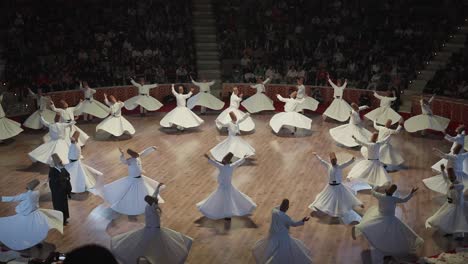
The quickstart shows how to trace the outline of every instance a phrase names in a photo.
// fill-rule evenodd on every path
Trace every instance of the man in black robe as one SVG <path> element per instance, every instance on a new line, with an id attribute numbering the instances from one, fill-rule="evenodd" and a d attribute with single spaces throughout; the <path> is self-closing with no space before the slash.
<path id="1" fill-rule="evenodd" d="M 53 164 L 50 168 L 49 173 L 49 184 L 52 196 L 52 201 L 54 210 L 62 211 L 63 215 L 64 225 L 68 223 L 69 214 L 68 201 L 68 197 L 70 197 L 71 192 L 70 175 L 67 170 L 63 166 L 63 164 L 60 158 L 56 153 L 52 155 Z"/>

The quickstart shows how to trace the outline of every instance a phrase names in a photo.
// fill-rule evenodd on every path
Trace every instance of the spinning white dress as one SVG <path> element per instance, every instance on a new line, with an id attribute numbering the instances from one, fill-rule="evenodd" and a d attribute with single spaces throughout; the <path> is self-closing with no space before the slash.
<path id="1" fill-rule="evenodd" d="M 166 114 L 160 122 L 160 126 L 168 128 L 174 126 L 174 125 L 179 127 L 186 128 L 190 128 L 197 127 L 204 123 L 204 121 L 194 113 L 190 109 L 186 107 L 186 99 L 192 95 L 192 91 L 187 94 L 180 94 L 176 92 L 173 84 L 172 88 L 172 93 L 175 97 L 177 102 L 177 106 L 173 110 Z"/>
<path id="2" fill-rule="evenodd" d="M 422 180 L 426 187 L 434 191 L 442 194 L 446 194 L 449 187 L 450 187 L 451 183 L 447 176 L 446 172 L 442 170 L 441 174 L 431 177 Z M 457 177 L 457 180 L 461 181 L 463 180 Z"/>
<path id="3" fill-rule="evenodd" d="M 378 141 L 384 140 L 385 138 L 390 137 L 380 148 L 380 161 L 384 164 L 388 165 L 397 166 L 403 163 L 404 161 L 403 157 L 397 149 L 395 149 L 391 143 L 391 136 L 398 134 L 403 128 L 400 124 L 395 130 L 388 128 L 384 126 L 379 126 L 374 120 L 374 128 L 379 132 L 378 137 Z"/>
<path id="4" fill-rule="evenodd" d="M 122 116 L 121 110 L 124 106 L 123 102 L 110 103 L 106 97 L 105 102 L 110 108 L 110 115 L 98 124 L 96 128 L 96 132 L 100 132 L 102 131 L 110 134 L 117 137 L 126 134 L 132 135 L 136 132 L 134 128 L 129 121 Z"/>
<path id="5" fill-rule="evenodd" d="M 193 80 L 192 79 L 192 83 L 197 86 L 198 86 L 200 90 L 197 94 L 187 100 L 187 108 L 192 109 L 196 106 L 200 106 L 205 107 L 210 109 L 219 110 L 223 108 L 224 106 L 224 102 L 214 96 L 209 92 L 211 92 L 210 87 L 211 86 L 215 83 L 215 81 L 207 82 L 197 82 Z"/>
<path id="6" fill-rule="evenodd" d="M 39 199 L 40 195 L 39 191 L 29 191 L 16 196 L 3 196 L 1 200 L 3 202 L 21 202 L 17 205 L 15 210 L 17 214 L 12 216 L 0 218 L 0 241 L 9 248 L 13 250 L 23 250 L 34 246 L 45 240 L 50 229 L 55 229 L 63 234 L 63 216 L 62 212 L 54 210 L 42 209 L 39 208 Z"/>
<path id="7" fill-rule="evenodd" d="M 268 78 L 262 83 L 260 83 L 255 85 L 251 85 L 251 88 L 255 88 L 256 89 L 256 93 L 245 100 L 240 104 L 247 109 L 247 111 L 251 113 L 255 113 L 263 111 L 271 111 L 275 110 L 272 100 L 264 94 L 265 90 L 265 84 L 266 84 L 271 80 Z"/>
<path id="8" fill-rule="evenodd" d="M 391 97 L 381 96 L 374 92 L 374 96 L 379 99 L 380 99 L 380 107 L 377 108 L 366 114 L 365 117 L 373 121 L 375 121 L 379 124 L 385 124 L 389 119 L 392 120 L 392 125 L 399 121 L 402 117 L 396 112 L 391 108 L 391 103 L 397 99 L 396 97 Z"/>
<path id="9" fill-rule="evenodd" d="M 390 139 L 388 137 L 375 143 L 371 142 L 357 140 L 363 147 L 361 148 L 367 148 L 367 151 L 361 151 L 365 153 L 364 159 L 355 164 L 349 173 L 348 178 L 366 182 L 371 185 L 377 186 L 381 186 L 386 183 L 391 182 L 391 180 L 381 162 L 379 159 L 380 155 L 380 150 L 381 146 L 385 144 Z"/>
<path id="10" fill-rule="evenodd" d="M 236 187 L 232 185 L 232 178 L 233 170 L 242 164 L 246 160 L 242 158 L 230 164 L 225 165 L 215 161 L 208 160 L 211 164 L 218 168 L 219 172 L 218 177 L 218 188 L 205 199 L 196 205 L 200 212 L 208 218 L 216 220 L 225 218 L 229 218 L 233 216 L 241 216 L 250 215 L 257 206 L 250 197 L 239 191 Z"/>
<path id="11" fill-rule="evenodd" d="M 69 107 L 65 109 L 56 108 L 53 104 L 50 106 L 51 110 L 60 115 L 60 118 L 59 122 L 64 123 L 69 123 L 75 120 L 75 117 L 74 112 L 82 106 L 82 103 L 80 103 L 74 107 Z M 69 141 L 71 136 L 77 131 L 81 133 L 80 134 L 78 139 L 78 143 L 80 146 L 84 146 L 89 137 L 87 134 L 75 125 L 72 125 L 70 128 L 66 128 L 65 138 L 68 142 Z M 50 141 L 50 135 L 48 132 L 42 139 L 46 142 Z"/>
<path id="12" fill-rule="evenodd" d="M 342 122 L 346 121 L 350 116 L 351 110 L 352 112 L 352 108 L 343 98 L 343 92 L 347 85 L 346 81 L 342 86 L 338 86 L 335 84 L 329 79 L 328 81 L 333 88 L 334 90 L 334 99 L 330 105 L 325 111 L 323 115 L 324 115 L 331 118 L 336 120 Z"/>
<path id="13" fill-rule="evenodd" d="M 230 106 L 221 113 L 217 118 L 215 122 L 218 129 L 222 129 L 224 127 L 221 125 L 230 122 L 231 120 L 229 113 L 234 111 L 234 113 L 238 119 L 244 119 L 244 121 L 243 122 L 239 124 L 239 130 L 245 132 L 249 132 L 255 129 L 255 125 L 251 117 L 249 116 L 245 118 L 246 114 L 243 112 L 239 110 L 239 105 L 242 100 L 241 98 L 236 95 L 237 94 L 232 93 L 230 99 Z"/>
<path id="14" fill-rule="evenodd" d="M 305 92 L 305 86 L 303 85 L 298 85 L 297 88 L 298 89 L 297 94 L 297 99 L 303 99 L 300 104 L 296 107 L 296 111 L 309 110 L 314 111 L 318 108 L 319 102 L 313 98 L 306 95 Z"/>
<path id="15" fill-rule="evenodd" d="M 278 100 L 285 103 L 284 108 L 284 112 L 278 113 L 274 115 L 271 119 L 269 123 L 274 132 L 277 133 L 280 131 L 283 126 L 287 126 L 296 128 L 300 128 L 310 130 L 312 121 L 311 119 L 297 112 L 297 108 L 305 99 L 284 98 L 280 95 L 277 95 Z"/>
<path id="16" fill-rule="evenodd" d="M 438 210 L 434 215 L 427 219 L 426 224 L 426 228 L 434 228 L 439 230 L 447 234 L 462 233 L 468 233 L 468 204 L 465 203 L 463 193 L 464 187 L 462 183 L 453 184 L 453 187 L 447 188 L 447 200 Z"/>
<path id="17" fill-rule="evenodd" d="M 464 184 L 465 188 L 468 188 L 468 174 L 465 173 L 463 169 L 464 165 L 464 164 L 468 158 L 468 152 L 464 152 L 466 153 L 459 154 L 455 154 L 447 153 L 449 154 L 442 153 L 438 154 L 443 158 L 447 160 L 446 168 L 453 168 L 456 176 L 458 180 Z M 429 181 L 429 185 L 428 187 L 431 189 L 438 190 L 437 186 L 443 183 L 440 181 L 444 178 L 442 174 L 442 178 L 436 176 L 434 177 L 438 177 L 436 179 L 432 179 L 432 181 Z M 427 181 L 426 184 L 427 185 Z"/>
<path id="18" fill-rule="evenodd" d="M 353 162 L 355 159 L 351 159 L 345 163 L 334 166 L 330 163 L 324 160 L 317 155 L 317 157 L 322 164 L 326 167 L 328 173 L 329 181 L 327 185 L 316 197 L 313 203 L 309 205 L 309 208 L 313 210 L 318 210 L 327 214 L 333 217 L 340 217 L 350 212 L 353 208 L 353 207 L 362 205 L 362 202 L 355 196 L 355 192 L 347 186 L 342 184 L 342 170 Z"/>
<path id="19" fill-rule="evenodd" d="M 1 95 L 0 96 L 0 141 L 10 138 L 11 138 L 17 135 L 23 131 L 22 127 L 21 129 L 21 124 L 17 122 L 10 119 L 6 118 L 5 113 L 2 107 L 1 103 L 3 98 L 3 94 Z"/>
<path id="20" fill-rule="evenodd" d="M 210 150 L 211 155 L 217 160 L 220 161 L 229 153 L 232 153 L 236 157 L 240 159 L 241 158 L 247 157 L 255 155 L 255 149 L 249 144 L 239 136 L 236 135 L 239 134 L 239 125 L 247 119 L 250 115 L 244 115 L 243 119 L 237 120 L 235 124 L 231 121 L 224 124 L 220 124 L 224 127 L 227 127 L 228 131 L 228 137 L 224 140 L 216 145 L 215 147 Z"/>
<path id="21" fill-rule="evenodd" d="M 50 141 L 44 143 L 32 151 L 28 155 L 34 163 L 38 161 L 45 164 L 52 164 L 51 156 L 56 153 L 60 158 L 64 164 L 68 164 L 68 155 L 70 140 L 66 140 L 67 135 L 67 131 L 71 126 L 75 124 L 75 121 L 71 121 L 70 123 L 49 123 L 41 117 L 41 121 L 44 126 L 48 127 L 50 137 Z"/>
<path id="22" fill-rule="evenodd" d="M 413 196 L 410 194 L 404 198 L 395 197 L 380 193 L 372 189 L 371 193 L 378 201 L 378 206 L 374 206 L 368 209 L 364 215 L 361 222 L 355 226 L 357 235 L 363 234 L 371 245 L 385 255 L 400 256 L 409 254 L 414 252 L 416 248 L 424 242 L 422 238 L 417 235 L 412 229 L 395 216 L 395 210 L 398 203 L 405 203 Z"/>
<path id="23" fill-rule="evenodd" d="M 305 225 L 303 221 L 293 221 L 286 213 L 281 211 L 277 208 L 272 209 L 272 222 L 270 228 L 268 237 L 264 239 L 257 241 L 253 249 L 253 253 L 256 263 L 263 264 L 282 264 L 286 263 L 291 264 L 303 264 L 312 263 L 311 253 L 304 244 L 303 242 L 290 236 L 288 228 Z"/>
<path id="24" fill-rule="evenodd" d="M 145 210 L 145 227 L 113 237 L 111 241 L 111 250 L 118 259 L 124 263 L 135 263 L 137 258 L 143 256 L 152 263 L 180 264 L 184 263 L 189 253 L 192 243 L 192 238 L 170 229 L 160 226 L 160 219 L 161 211 L 155 202 L 153 205 L 146 205 Z M 159 195 L 158 188 L 153 196 Z"/>
<path id="25" fill-rule="evenodd" d="M 420 100 L 421 109 L 422 113 L 421 115 L 414 116 L 408 119 L 405 123 L 405 130 L 411 133 L 428 129 L 442 132 L 446 130 L 451 120 L 444 117 L 433 115 L 430 103 L 435 99 L 433 95 L 428 101 L 428 105 L 422 100 Z"/>
<path id="26" fill-rule="evenodd" d="M 93 98 L 93 94 L 95 94 L 96 90 L 89 88 L 83 88 L 81 82 L 80 84 L 80 89 L 84 92 L 84 96 L 85 100 L 82 102 L 82 106 L 78 109 L 76 109 L 75 115 L 89 114 L 93 116 L 95 116 L 99 118 L 104 118 L 109 115 L 110 111 L 109 107 L 98 101 Z"/>
<path id="27" fill-rule="evenodd" d="M 339 144 L 348 147 L 355 147 L 360 145 L 351 137 L 354 136 L 361 141 L 366 141 L 373 134 L 366 129 L 362 125 L 362 121 L 360 117 L 359 113 L 352 109 L 351 111 L 349 123 L 347 124 L 336 127 L 329 130 L 331 137 Z M 360 112 L 361 111 L 368 108 L 367 106 L 362 106 L 358 108 Z"/>
<path id="28" fill-rule="evenodd" d="M 97 177 L 104 175 L 100 172 L 91 167 L 85 164 L 81 160 L 81 149 L 79 145 L 75 143 L 71 143 L 69 150 L 68 158 L 70 162 L 69 164 L 65 165 L 65 169 L 69 172 L 70 176 L 70 181 L 72 188 L 72 193 L 81 193 L 91 189 L 95 187 Z"/>
<path id="29" fill-rule="evenodd" d="M 138 83 L 133 80 L 131 80 L 132 85 L 138 88 L 138 95 L 133 97 L 129 99 L 124 102 L 125 106 L 126 109 L 131 110 L 132 110 L 140 106 L 149 111 L 155 111 L 159 109 L 163 106 L 163 104 L 153 97 L 149 95 L 151 89 L 155 88 L 159 85 L 155 84 L 145 85 L 142 85 Z"/>
<path id="30" fill-rule="evenodd" d="M 146 203 L 144 200 L 144 196 L 153 194 L 159 183 L 141 174 L 143 171 L 141 160 L 140 158 L 132 158 L 126 159 L 122 153 L 119 160 L 128 166 L 128 176 L 115 181 L 104 186 L 102 191 L 104 200 L 109 204 L 113 210 L 121 214 L 128 215 L 139 215 L 145 212 Z M 158 195 L 159 203 L 164 203 L 163 199 Z M 140 153 L 140 157 L 144 157 L 146 150 Z"/>
<path id="31" fill-rule="evenodd" d="M 47 108 L 48 107 L 50 100 L 48 97 L 38 95 L 29 90 L 29 92 L 30 96 L 35 98 L 38 109 L 26 119 L 22 126 L 24 126 L 28 128 L 35 129 L 39 129 L 43 128 L 43 125 L 40 120 L 40 117 L 43 116 L 46 121 L 53 124 L 56 113 Z"/>
<path id="32" fill-rule="evenodd" d="M 453 150 L 457 144 L 462 145 L 463 147 L 460 152 L 461 153 L 465 152 L 466 149 L 467 151 L 468 145 L 465 144 L 468 138 L 465 137 L 465 132 L 463 131 L 462 133 L 458 134 L 454 137 L 451 136 L 447 134 L 445 135 L 445 139 L 450 142 L 453 142 L 450 153 L 453 154 Z M 434 171 L 440 172 L 440 165 L 443 164 L 447 167 L 447 159 L 442 159 L 431 167 Z M 468 159 L 465 159 L 465 160 L 463 164 L 463 170 L 467 175 L 468 173 Z"/>

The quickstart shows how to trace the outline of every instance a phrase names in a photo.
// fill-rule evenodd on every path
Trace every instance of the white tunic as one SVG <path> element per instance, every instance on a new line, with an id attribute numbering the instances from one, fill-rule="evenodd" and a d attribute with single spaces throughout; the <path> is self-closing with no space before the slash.
<path id="1" fill-rule="evenodd" d="M 431 107 L 430 103 L 431 104 L 434 98 L 434 96 L 433 96 L 428 100 L 428 104 L 425 103 L 424 100 L 420 100 L 420 102 L 422 114 L 427 115 L 433 115 Z"/>
<path id="2" fill-rule="evenodd" d="M 265 86 L 270 80 L 268 77 L 264 82 L 249 86 L 252 88 L 256 89 L 256 93 L 258 94 L 260 93 L 264 93 L 266 88 L 265 87 Z"/>
<path id="3" fill-rule="evenodd" d="M 397 122 L 401 119 L 401 116 L 397 113 L 391 108 L 391 103 L 397 99 L 396 97 L 391 97 L 381 96 L 374 92 L 374 96 L 380 100 L 380 107 L 375 109 L 368 113 L 366 115 L 367 118 L 373 121 L 375 121 L 379 124 L 385 124 L 389 118 L 391 120 L 393 124 Z"/>
<path id="4" fill-rule="evenodd" d="M 334 98 L 342 98 L 343 96 L 344 89 L 346 88 L 347 84 L 347 82 L 343 82 L 345 83 L 341 86 L 338 86 L 329 79 L 328 80 L 329 84 L 333 87 L 334 91 Z"/>
<path id="5" fill-rule="evenodd" d="M 75 115 L 79 115 L 83 114 L 83 113 L 92 115 L 100 118 L 104 118 L 108 115 L 110 110 L 107 106 L 100 102 L 96 100 L 94 100 L 93 96 L 96 92 L 97 91 L 88 87 L 87 88 L 83 88 L 81 82 L 80 84 L 80 90 L 83 91 L 84 95 L 84 100 L 81 107 L 76 109 Z"/>
<path id="6" fill-rule="evenodd" d="M 466 149 L 465 144 L 465 132 L 460 133 L 462 134 L 458 134 L 454 137 L 451 136 L 447 134 L 445 135 L 445 139 L 450 142 L 453 142 L 450 152 L 450 154 L 453 154 L 454 149 L 458 144 L 462 146 L 462 148 L 459 153 L 464 153 Z M 440 165 L 443 164 L 447 166 L 447 159 L 443 159 L 438 162 L 432 166 L 432 169 L 438 172 L 440 172 Z M 463 166 L 463 170 L 467 175 L 468 173 L 468 159 L 465 159 Z M 468 184 L 467 187 L 468 189 Z"/>
<path id="7" fill-rule="evenodd" d="M 48 97 L 42 96 L 37 95 L 30 90 L 29 89 L 29 94 L 36 99 L 37 105 L 37 111 L 36 111 L 27 118 L 23 124 L 26 127 L 33 129 L 40 129 L 44 127 L 40 121 L 40 116 L 43 116 L 45 120 L 51 123 L 54 122 L 55 114 L 54 112 L 49 109 L 48 108 L 48 107 L 50 100 Z"/>
<path id="8" fill-rule="evenodd" d="M 342 86 L 338 86 L 336 85 L 329 79 L 328 81 L 333 88 L 334 90 L 334 99 L 328 108 L 325 110 L 324 115 L 325 116 L 329 117 L 338 121 L 344 122 L 348 119 L 352 110 L 351 106 L 342 98 L 343 96 L 343 92 L 347 85 L 346 81 Z"/>
<path id="9" fill-rule="evenodd" d="M 122 153 L 120 157 L 120 161 L 124 164 L 126 164 L 128 169 L 128 176 L 131 177 L 136 177 L 141 176 L 143 171 L 141 159 L 139 157 L 137 158 L 133 158 L 125 159 L 125 157 L 123 153 Z"/>
<path id="10" fill-rule="evenodd" d="M 357 112 L 353 109 L 351 110 L 350 117 L 348 124 L 343 125 L 330 129 L 329 132 L 333 139 L 339 144 L 348 147 L 354 147 L 359 146 L 359 143 L 355 141 L 352 137 L 353 135 L 361 141 L 367 141 L 371 134 L 369 131 L 362 126 L 362 121 L 358 112 L 368 108 L 367 106 L 360 106 Z"/>
<path id="11" fill-rule="evenodd" d="M 342 170 L 347 167 L 355 161 L 352 158 L 346 162 L 341 164 L 338 164 L 334 166 L 329 162 L 325 160 L 324 161 L 321 157 L 317 156 L 317 157 L 322 164 L 322 165 L 326 167 L 328 176 L 329 178 L 329 183 L 341 183 L 342 181 L 343 176 L 342 174 Z"/>
<path id="12" fill-rule="evenodd" d="M 297 112 L 298 108 L 305 99 L 305 98 L 300 99 L 288 98 L 284 98 L 280 95 L 277 95 L 277 99 L 285 103 L 284 108 L 284 112 L 278 113 L 273 116 L 270 121 L 270 126 L 276 134 L 279 132 L 283 126 L 286 126 L 310 130 L 312 121 L 311 119 Z"/>
<path id="13" fill-rule="evenodd" d="M 300 99 L 304 98 L 306 96 L 305 93 L 305 86 L 303 85 L 298 85 L 297 88 L 298 89 L 297 94 L 297 98 Z"/>
<path id="14" fill-rule="evenodd" d="M 374 128 L 379 131 L 378 137 L 378 141 L 381 141 L 388 137 L 388 141 L 380 147 L 380 158 L 381 162 L 387 165 L 392 165 L 396 166 L 402 164 L 404 160 L 400 153 L 395 149 L 391 143 L 391 136 L 400 133 L 403 127 L 399 125 L 396 130 L 388 128 L 384 126 L 379 126 L 374 120 Z"/>
<path id="15" fill-rule="evenodd" d="M 39 208 L 39 191 L 34 191 L 28 190 L 27 192 L 14 196 L 3 196 L 1 201 L 4 202 L 20 202 L 15 208 L 15 212 L 18 214 L 24 215 L 28 215 Z"/>
<path id="16" fill-rule="evenodd" d="M 244 106 L 247 110 L 247 111 L 251 113 L 255 113 L 268 110 L 273 110 L 275 109 L 272 100 L 264 94 L 265 90 L 265 84 L 267 84 L 270 80 L 271 79 L 266 79 L 263 83 L 259 83 L 255 85 L 251 85 L 250 87 L 256 89 L 256 93 L 247 99 L 242 102 L 242 106 Z"/>
<path id="17" fill-rule="evenodd" d="M 177 107 L 165 115 L 163 119 L 160 122 L 160 126 L 168 128 L 174 126 L 174 125 L 179 127 L 186 128 L 191 128 L 198 127 L 205 122 L 200 118 L 188 108 L 186 106 L 186 100 L 192 95 L 192 91 L 187 94 L 181 94 L 176 92 L 173 85 L 172 88 L 172 93 L 176 99 Z"/>
<path id="18" fill-rule="evenodd" d="M 124 102 L 117 102 L 113 103 L 109 102 L 107 98 L 105 98 L 105 102 L 109 107 L 110 115 L 100 123 L 96 126 L 96 132 L 103 131 L 114 136 L 118 137 L 124 134 L 128 134 L 132 135 L 136 132 L 134 128 L 129 121 L 122 116 L 121 110 L 124 106 Z"/>
<path id="19" fill-rule="evenodd" d="M 234 112 L 237 118 L 239 119 L 243 119 L 246 115 L 245 113 L 239 110 L 240 102 L 243 100 L 235 94 L 233 92 L 230 97 L 230 105 L 228 108 L 221 112 L 221 113 L 217 118 L 215 122 L 218 129 L 222 129 L 223 128 L 222 124 L 228 123 L 231 119 L 229 115 L 230 112 Z M 251 131 L 255 129 L 255 125 L 251 117 L 249 115 L 243 122 L 239 124 L 239 129 L 242 131 L 247 132 Z"/>
<path id="20" fill-rule="evenodd" d="M 70 123 L 70 122 L 75 120 L 75 113 L 77 112 L 81 112 L 80 108 L 83 105 L 81 101 L 79 104 L 74 107 L 69 107 L 64 109 L 58 108 L 55 107 L 53 103 L 51 106 L 51 110 L 60 115 L 60 119 L 59 122 L 66 123 Z M 72 125 L 70 129 L 67 129 L 66 134 L 66 141 L 70 140 L 70 138 L 75 132 L 76 131 L 80 132 L 80 134 L 78 140 L 78 144 L 81 146 L 85 145 L 86 142 L 89 138 L 89 136 L 82 130 L 75 125 Z M 46 141 L 50 140 L 47 134 L 44 137 L 44 141 Z"/>
<path id="21" fill-rule="evenodd" d="M 192 79 L 192 83 L 200 88 L 200 92 L 210 93 L 210 87 L 215 84 L 215 81 L 207 82 L 197 82 L 193 80 Z"/>
<path id="22" fill-rule="evenodd" d="M 209 82 L 197 82 L 193 80 L 191 82 L 200 88 L 199 93 L 189 99 L 187 103 L 188 108 L 191 109 L 197 106 L 205 107 L 210 109 L 219 110 L 223 108 L 225 103 L 211 94 L 210 93 L 210 86 L 214 85 L 215 81 Z"/>
<path id="23" fill-rule="evenodd" d="M 142 85 L 138 83 L 133 80 L 131 80 L 132 85 L 138 88 L 138 93 L 141 95 L 149 95 L 150 89 L 152 89 L 158 87 L 158 85 L 156 84 L 148 84 Z"/>

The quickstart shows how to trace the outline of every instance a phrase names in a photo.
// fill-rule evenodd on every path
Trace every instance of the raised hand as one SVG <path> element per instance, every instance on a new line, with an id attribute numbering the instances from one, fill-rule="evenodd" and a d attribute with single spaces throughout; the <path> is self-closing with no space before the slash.
<path id="1" fill-rule="evenodd" d="M 413 194 L 419 189 L 417 188 L 412 188 L 411 193 L 412 194 Z"/>
<path id="2" fill-rule="evenodd" d="M 301 220 L 304 222 L 305 222 L 309 221 L 310 217 L 305 217 Z"/>

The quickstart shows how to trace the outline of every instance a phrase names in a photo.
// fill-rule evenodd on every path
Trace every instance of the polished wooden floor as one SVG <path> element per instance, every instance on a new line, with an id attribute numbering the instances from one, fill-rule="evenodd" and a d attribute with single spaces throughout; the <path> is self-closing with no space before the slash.
<path id="1" fill-rule="evenodd" d="M 233 178 L 233 184 L 254 200 L 258 206 L 251 218 L 234 218 L 230 224 L 222 220 L 212 221 L 202 217 L 195 205 L 216 189 L 216 170 L 202 155 L 227 136 L 223 133 L 219 133 L 214 126 L 215 115 L 201 116 L 207 122 L 198 129 L 181 133 L 169 130 L 160 130 L 159 121 L 165 113 L 154 113 L 145 117 L 133 116 L 127 117 L 137 131 L 133 138 L 124 140 L 96 140 L 93 132 L 98 121 L 78 125 L 92 137 L 83 150 L 86 163 L 104 173 L 104 181 L 108 183 L 126 175 L 127 168 L 119 162 L 118 147 L 140 149 L 153 145 L 158 146 L 158 151 L 142 159 L 146 175 L 161 182 L 167 183 L 167 187 L 161 194 L 167 202 L 161 206 L 163 211 L 162 220 L 163 225 L 191 236 L 194 240 L 187 263 L 254 263 L 251 250 L 255 242 L 267 235 L 270 222 L 270 211 L 284 198 L 291 199 L 290 216 L 299 219 L 311 213 L 308 207 L 327 182 L 325 171 L 311 153 L 316 152 L 326 158 L 329 151 L 335 151 L 341 161 L 353 155 L 361 159 L 360 150 L 337 147 L 327 131 L 339 123 L 322 121 L 320 116 L 312 114 L 313 122 L 311 134 L 292 137 L 286 133 L 282 136 L 274 135 L 268 125 L 271 114 L 253 115 L 257 131 L 243 136 L 257 151 L 256 159 L 237 169 Z M 432 153 L 431 149 L 436 146 L 448 151 L 449 144 L 441 140 L 441 136 L 431 135 L 424 138 L 404 132 L 393 139 L 393 144 L 404 153 L 407 168 L 391 174 L 393 181 L 401 187 L 401 192 L 406 193 L 413 187 L 421 188 L 411 201 L 401 206 L 398 215 L 426 240 L 423 247 L 419 249 L 418 255 L 432 255 L 467 244 L 467 240 L 461 242 L 446 238 L 424 227 L 424 222 L 444 201 L 444 197 L 426 189 L 421 180 L 434 174 L 429 167 L 438 160 Z M 70 224 L 65 227 L 63 236 L 55 231 L 50 232 L 46 241 L 48 246 L 54 247 L 63 253 L 85 243 L 97 243 L 108 246 L 111 236 L 143 226 L 144 216 L 130 218 L 112 214 L 100 197 L 89 194 L 75 195 L 70 203 L 71 215 Z M 303 241 L 312 252 L 315 263 L 370 263 L 369 245 L 361 238 L 355 241 L 351 240 L 351 226 L 342 225 L 339 220 L 315 215 L 304 226 L 291 229 L 291 235 Z M 48 168 L 40 164 L 32 164 L 26 154 L 42 143 L 43 131 L 26 131 L 13 140 L 0 145 L 0 195 L 13 195 L 24 191 L 25 183 L 34 178 L 46 181 Z M 15 203 L 0 203 L 0 216 L 14 215 Z M 357 194 L 367 207 L 377 204 L 368 192 Z M 44 208 L 52 208 L 50 199 L 46 195 L 40 205 Z M 364 213 L 366 209 L 359 209 L 359 213 Z"/>

